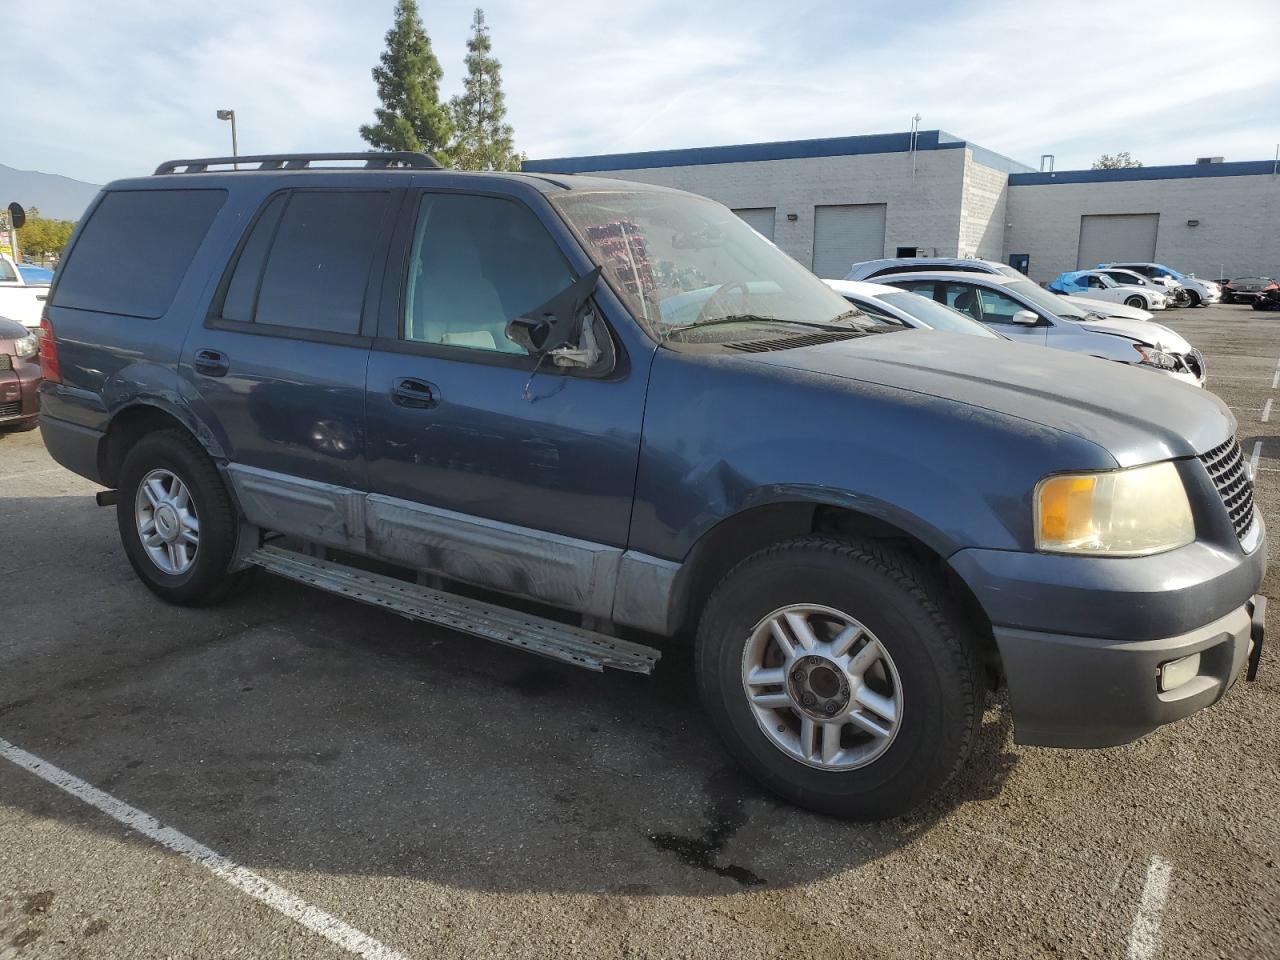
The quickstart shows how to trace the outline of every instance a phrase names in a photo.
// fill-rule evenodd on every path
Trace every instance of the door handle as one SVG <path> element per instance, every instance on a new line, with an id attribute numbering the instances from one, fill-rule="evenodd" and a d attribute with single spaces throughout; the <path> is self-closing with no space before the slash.
<path id="1" fill-rule="evenodd" d="M 415 378 L 400 378 L 395 381 L 391 391 L 392 400 L 395 404 L 406 407 L 422 409 L 435 407 L 439 403 L 440 397 L 438 388 L 434 384 Z"/>
<path id="2" fill-rule="evenodd" d="M 222 351 L 206 348 L 197 349 L 193 358 L 193 365 L 196 372 L 202 375 L 212 377 L 223 377 L 229 372 L 229 359 Z"/>

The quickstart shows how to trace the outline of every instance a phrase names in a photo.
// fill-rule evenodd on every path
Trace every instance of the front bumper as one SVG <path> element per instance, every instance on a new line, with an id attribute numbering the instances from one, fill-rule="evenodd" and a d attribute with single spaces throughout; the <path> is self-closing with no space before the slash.
<path id="1" fill-rule="evenodd" d="M 1262 628 L 1252 600 L 1209 624 L 1173 637 L 1144 641 L 1106 640 L 1000 628 L 994 629 L 1008 682 L 1016 739 L 1020 743 L 1044 746 L 1098 748 L 1126 743 L 1211 705 L 1222 698 L 1243 672 L 1255 642 L 1261 650 Z M 1162 693 L 1157 682 L 1161 663 L 1200 653 L 1199 675 L 1173 690 Z"/>
<path id="2" fill-rule="evenodd" d="M 1266 572 L 1267 548 L 1262 516 L 1255 514 L 1256 529 L 1245 545 L 1197 541 L 1176 550 L 1148 557 L 1107 558 L 971 549 L 959 551 L 948 559 L 953 570 L 967 584 L 990 619 L 1008 689 L 1017 742 L 1064 747 L 1101 747 L 1125 743 L 1214 703 L 1232 685 L 1248 658 L 1253 633 L 1261 643 L 1261 604 L 1257 595 Z M 1156 686 L 1159 665 L 1201 652 L 1200 674 L 1184 687 L 1164 693 Z"/>

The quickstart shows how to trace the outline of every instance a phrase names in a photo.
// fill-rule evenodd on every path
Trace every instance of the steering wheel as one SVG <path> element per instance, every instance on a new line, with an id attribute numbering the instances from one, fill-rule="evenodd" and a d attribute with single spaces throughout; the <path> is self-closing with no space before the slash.
<path id="1" fill-rule="evenodd" d="M 722 307 L 721 315 L 726 317 L 747 314 L 747 299 L 750 293 L 747 281 L 735 281 L 730 283 L 720 285 L 711 295 L 696 317 L 695 322 L 702 322 L 715 305 Z M 737 309 L 733 309 L 729 303 L 729 295 L 736 289 L 739 293 L 739 304 Z"/>

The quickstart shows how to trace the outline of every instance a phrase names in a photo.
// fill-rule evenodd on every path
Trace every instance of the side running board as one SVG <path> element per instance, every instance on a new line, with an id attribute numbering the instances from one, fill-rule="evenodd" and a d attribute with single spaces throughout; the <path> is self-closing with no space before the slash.
<path id="1" fill-rule="evenodd" d="M 246 561 L 275 574 L 349 598 L 388 609 L 407 618 L 453 629 L 596 671 L 608 668 L 650 674 L 661 654 L 655 649 L 529 614 L 271 546 L 264 546 L 245 557 Z"/>

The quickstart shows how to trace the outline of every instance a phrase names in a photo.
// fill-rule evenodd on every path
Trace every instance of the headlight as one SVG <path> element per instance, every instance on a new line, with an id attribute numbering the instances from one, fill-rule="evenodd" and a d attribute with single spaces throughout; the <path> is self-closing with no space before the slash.
<path id="1" fill-rule="evenodd" d="M 23 358 L 28 358 L 36 355 L 38 348 L 38 338 L 34 335 L 28 335 L 16 340 L 16 352 L 18 357 Z"/>
<path id="2" fill-rule="evenodd" d="M 1053 475 L 1038 483 L 1035 493 L 1035 549 L 1046 552 L 1116 556 L 1141 556 L 1171 550 L 1192 542 L 1196 536 L 1187 494 L 1176 468 L 1170 461 L 1152 465 L 1101 473 Z"/>
<path id="3" fill-rule="evenodd" d="M 1176 359 L 1172 356 L 1158 349 L 1141 344 L 1135 343 L 1134 348 L 1140 356 L 1140 364 L 1153 366 L 1165 370 L 1176 370 L 1178 366 Z"/>

